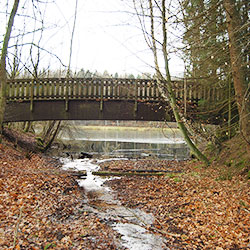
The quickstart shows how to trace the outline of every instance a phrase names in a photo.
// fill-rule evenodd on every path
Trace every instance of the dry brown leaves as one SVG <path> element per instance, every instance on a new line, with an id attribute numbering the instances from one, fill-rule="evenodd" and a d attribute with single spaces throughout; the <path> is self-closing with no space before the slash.
<path id="1" fill-rule="evenodd" d="M 117 249 L 114 240 L 117 236 L 108 226 L 103 223 L 94 215 L 84 211 L 83 207 L 84 191 L 79 188 L 73 178 L 66 173 L 55 167 L 56 163 L 50 163 L 45 158 L 38 155 L 33 155 L 31 160 L 25 158 L 25 154 L 19 152 L 8 146 L 0 145 L 0 232 L 0 249 L 80 249 Z"/>
<path id="2" fill-rule="evenodd" d="M 175 162 L 171 162 L 156 160 L 143 160 L 137 161 L 107 162 L 101 167 L 106 170 L 111 170 L 125 168 L 126 170 L 133 169 L 153 169 L 170 170 L 174 171 L 182 169 L 182 174 L 168 174 L 164 177 L 123 177 L 118 180 L 113 180 L 108 183 L 116 192 L 118 197 L 122 202 L 124 206 L 141 208 L 147 212 L 153 213 L 156 219 L 155 224 L 151 226 L 154 231 L 165 235 L 168 240 L 170 248 L 187 249 L 215 249 L 219 250 L 224 249 L 250 249 L 250 240 L 249 236 L 250 228 L 250 203 L 249 182 L 240 177 L 235 177 L 231 180 L 219 180 L 218 175 L 218 171 L 212 168 L 199 168 L 197 163 L 182 164 Z"/>

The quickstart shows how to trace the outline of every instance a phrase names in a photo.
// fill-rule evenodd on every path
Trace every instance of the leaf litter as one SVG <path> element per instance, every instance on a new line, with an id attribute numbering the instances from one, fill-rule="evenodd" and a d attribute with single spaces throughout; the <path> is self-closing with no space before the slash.
<path id="1" fill-rule="evenodd" d="M 201 168 L 198 162 L 181 162 L 152 159 L 130 160 L 108 161 L 101 164 L 101 169 L 107 171 L 131 171 L 136 169 L 153 170 L 170 170 L 163 176 L 126 176 L 106 182 L 115 192 L 122 205 L 128 208 L 135 208 L 154 215 L 155 219 L 153 224 L 147 225 L 147 229 L 166 238 L 169 249 L 229 249 L 233 250 L 250 248 L 249 234 L 250 230 L 250 205 L 249 182 L 240 176 L 234 177 L 230 180 L 219 180 L 218 173 L 214 168 Z M 119 244 L 120 235 L 111 228 L 106 222 L 101 220 L 93 213 L 84 210 L 86 199 L 86 192 L 77 185 L 76 179 L 66 171 L 61 170 L 59 163 L 52 159 L 36 154 L 32 154 L 29 160 L 24 153 L 13 148 L 12 144 L 5 143 L 0 145 L 0 235 L 0 249 L 126 249 Z"/>
<path id="2" fill-rule="evenodd" d="M 154 159 L 152 160 L 138 160 L 105 162 L 101 167 L 106 171 L 113 171 L 119 169 L 123 169 L 127 171 L 132 171 L 136 169 L 142 169 L 169 170 L 173 172 L 168 173 L 164 176 L 143 176 L 123 177 L 119 180 L 115 179 L 108 182 L 108 184 L 116 193 L 117 198 L 121 201 L 123 205 L 132 208 L 139 208 L 148 213 L 152 213 L 156 219 L 154 225 L 152 225 L 151 230 L 165 236 L 171 250 L 172 249 L 229 249 L 233 250 L 242 249 L 250 249 L 250 207 L 249 182 L 243 176 L 236 176 L 229 180 L 220 180 L 217 170 L 213 167 L 207 168 L 201 168 L 201 163 L 192 161 L 186 162 L 167 161 Z"/>
<path id="3" fill-rule="evenodd" d="M 119 234 L 103 222 L 94 214 L 88 213 L 83 209 L 85 201 L 85 191 L 77 185 L 77 181 L 65 171 L 60 169 L 60 164 L 54 160 L 34 153 L 29 161 L 23 152 L 19 152 L 10 146 L 1 144 L 0 147 L 0 212 L 0 249 L 74 249 L 123 249 L 119 244 Z"/>

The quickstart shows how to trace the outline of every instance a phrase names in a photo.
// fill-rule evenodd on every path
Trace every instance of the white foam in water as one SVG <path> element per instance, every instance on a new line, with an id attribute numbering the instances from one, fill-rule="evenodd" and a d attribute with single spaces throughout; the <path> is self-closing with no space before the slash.
<path id="1" fill-rule="evenodd" d="M 134 224 L 124 223 L 117 223 L 114 227 L 114 229 L 122 235 L 123 235 L 121 238 L 123 242 L 122 243 L 124 246 L 131 250 L 160 250 L 164 249 L 164 246 L 162 241 L 161 238 L 152 234 L 148 233 L 146 229 L 140 226 Z"/>
<path id="2" fill-rule="evenodd" d="M 78 159 L 71 161 L 72 160 L 66 161 L 68 160 L 62 160 L 64 163 L 63 169 L 67 169 L 65 170 L 71 169 L 80 170 L 84 170 L 87 172 L 87 176 L 86 179 L 80 180 L 78 182 L 79 185 L 85 187 L 83 188 L 87 191 L 94 191 L 99 190 L 105 188 L 101 185 L 108 179 L 106 178 L 101 178 L 92 174 L 93 171 L 98 171 L 99 168 L 101 168 L 97 165 L 92 163 L 93 161 L 94 160 L 86 159 Z"/>
<path id="3" fill-rule="evenodd" d="M 142 143 L 146 143 L 153 144 L 151 143 L 162 144 L 185 144 L 185 140 L 181 138 L 170 138 L 172 139 L 164 138 L 155 138 L 157 139 L 151 138 L 136 138 L 132 139 L 128 138 L 106 138 L 94 138 L 78 137 L 78 138 L 74 140 L 79 141 L 92 141 L 115 142 L 125 142 Z M 67 140 L 69 138 L 65 137 L 60 138 L 63 140 Z"/>
<path id="4" fill-rule="evenodd" d="M 86 179 L 80 180 L 78 182 L 80 186 L 83 186 L 86 192 L 101 191 L 102 196 L 98 197 L 108 204 L 115 204 L 115 206 L 110 206 L 108 210 L 100 211 L 96 211 L 96 215 L 111 221 L 115 219 L 119 223 L 113 223 L 112 228 L 122 235 L 121 237 L 122 241 L 121 244 L 131 250 L 156 250 L 169 249 L 164 246 L 164 239 L 161 237 L 153 234 L 148 231 L 141 226 L 145 223 L 149 225 L 153 223 L 154 219 L 152 215 L 146 213 L 139 209 L 129 209 L 121 205 L 119 201 L 114 199 L 112 192 L 108 187 L 103 186 L 104 182 L 110 178 L 104 178 L 92 175 L 92 171 L 96 171 L 100 168 L 92 159 L 82 159 L 72 160 L 65 158 L 61 158 L 60 161 L 64 164 L 62 169 L 69 170 L 67 169 L 76 170 L 86 170 L 87 174 Z M 96 160 L 95 162 L 99 163 L 111 160 L 122 160 L 118 158 L 111 158 L 113 159 Z M 122 219 L 126 219 L 127 223 L 122 223 L 118 221 Z M 96 210 L 90 206 L 89 207 L 94 211 Z M 137 218 L 142 218 L 144 223 L 143 222 Z"/>

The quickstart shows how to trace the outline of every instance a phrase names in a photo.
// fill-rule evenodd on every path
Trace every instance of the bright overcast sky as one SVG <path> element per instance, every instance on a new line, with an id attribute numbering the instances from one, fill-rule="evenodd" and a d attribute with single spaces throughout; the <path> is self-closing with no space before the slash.
<path id="1" fill-rule="evenodd" d="M 153 71 L 143 60 L 150 60 L 149 64 L 151 64 L 151 54 L 146 45 L 143 39 L 140 29 L 135 27 L 136 17 L 125 13 L 126 4 L 119 0 L 85 0 L 79 2 L 76 27 L 74 40 L 72 66 L 80 68 L 102 71 L 107 70 L 111 73 L 119 72 L 120 73 L 133 73 L 143 71 Z M 70 27 L 65 27 L 61 42 L 69 48 L 69 42 L 73 25 L 74 1 L 62 0 L 66 4 L 60 5 L 61 13 L 65 13 L 65 18 L 70 21 Z M 71 16 L 70 19 L 69 12 Z"/>
<path id="2" fill-rule="evenodd" d="M 73 70 L 79 70 L 82 68 L 85 70 L 104 72 L 106 70 L 112 74 L 118 72 L 119 74 L 130 73 L 137 75 L 143 72 L 147 72 L 154 73 L 152 53 L 147 46 L 145 42 L 139 26 L 137 17 L 128 13 L 134 9 L 128 7 L 128 3 L 133 1 L 111 0 L 78 0 L 78 7 L 73 47 L 72 61 L 71 65 Z M 45 32 L 42 46 L 51 51 L 61 58 L 64 64 L 68 66 L 71 34 L 73 25 L 75 6 L 75 0 L 55 0 L 54 2 L 47 5 L 45 26 L 53 26 L 57 25 L 57 27 Z M 172 75 L 180 75 L 184 68 L 180 60 L 174 59 L 170 59 L 170 67 Z M 50 68 L 61 67 L 52 60 L 47 57 L 43 57 L 43 63 L 49 60 Z"/>

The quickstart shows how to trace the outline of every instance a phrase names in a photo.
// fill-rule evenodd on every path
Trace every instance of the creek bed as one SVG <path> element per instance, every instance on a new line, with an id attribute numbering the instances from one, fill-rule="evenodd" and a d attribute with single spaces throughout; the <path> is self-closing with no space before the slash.
<path id="1" fill-rule="evenodd" d="M 156 250 L 169 249 L 166 245 L 165 240 L 163 237 L 154 234 L 147 229 L 154 223 L 154 218 L 152 214 L 148 214 L 139 209 L 130 209 L 121 205 L 121 202 L 115 199 L 112 191 L 109 187 L 105 186 L 105 182 L 111 178 L 104 178 L 99 176 L 95 176 L 91 173 L 94 171 L 98 171 L 100 167 L 97 165 L 109 160 L 117 160 L 115 159 L 96 160 L 84 159 L 78 159 L 74 160 L 66 158 L 61 158 L 63 165 L 63 169 L 80 171 L 85 170 L 87 173 L 86 179 L 77 180 L 80 186 L 84 187 L 86 194 L 86 204 L 84 208 L 87 212 L 95 213 L 100 219 L 110 226 L 121 235 L 121 244 L 125 247 L 131 250 Z M 116 178 L 118 177 L 111 177 Z"/>

